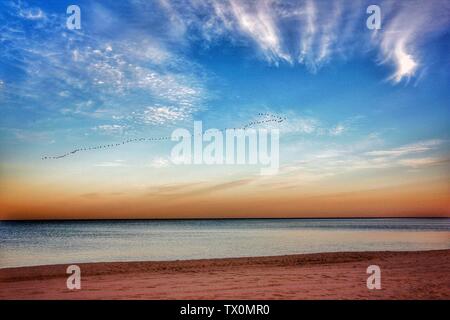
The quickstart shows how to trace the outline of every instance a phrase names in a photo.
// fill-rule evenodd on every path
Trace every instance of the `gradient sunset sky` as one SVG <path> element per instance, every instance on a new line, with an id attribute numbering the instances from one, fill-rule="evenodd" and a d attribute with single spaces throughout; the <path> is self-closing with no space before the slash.
<path id="1" fill-rule="evenodd" d="M 117 1 L 6 1 L 0 4 L 0 219 L 131 218 L 301 217 L 450 216 L 450 1 L 267 1 L 139 0 Z M 82 152 L 60 159 L 41 160 L 42 156 L 63 154 L 76 148 L 116 143 L 133 138 L 168 136 L 176 127 L 192 130 L 193 120 L 201 120 L 205 128 L 238 127 L 256 119 L 261 111 L 288 118 L 283 123 L 264 126 L 280 129 L 280 169 L 277 175 L 260 176 L 260 166 L 212 165 L 174 165 L 169 158 L 174 141 L 132 143 L 111 149 Z M 66 9 L 71 3 L 81 7 L 81 31 L 66 28 Z M 380 5 L 382 15 L 381 30 L 368 30 L 366 8 L 371 4 Z"/>

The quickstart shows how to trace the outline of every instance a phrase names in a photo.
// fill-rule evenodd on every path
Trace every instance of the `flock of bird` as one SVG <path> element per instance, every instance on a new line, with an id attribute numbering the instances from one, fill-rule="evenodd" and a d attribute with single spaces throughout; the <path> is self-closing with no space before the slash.
<path id="1" fill-rule="evenodd" d="M 75 153 L 94 150 L 98 150 L 116 147 L 130 143 L 136 142 L 155 141 L 162 141 L 169 140 L 172 138 L 169 136 L 161 136 L 163 137 L 144 138 L 140 138 L 128 139 L 121 142 L 103 145 L 88 147 L 84 147 L 78 148 L 64 154 L 59 155 L 55 156 L 44 156 L 40 159 L 44 160 L 55 159 L 59 159 L 67 157 L 75 154 Z M 233 130 L 240 129 L 248 129 L 254 126 L 263 124 L 272 123 L 281 123 L 286 120 L 286 118 L 268 113 L 258 113 L 258 117 L 266 117 L 265 119 L 253 121 L 248 123 L 242 127 L 238 128 L 232 128 L 216 129 L 219 131 Z"/>

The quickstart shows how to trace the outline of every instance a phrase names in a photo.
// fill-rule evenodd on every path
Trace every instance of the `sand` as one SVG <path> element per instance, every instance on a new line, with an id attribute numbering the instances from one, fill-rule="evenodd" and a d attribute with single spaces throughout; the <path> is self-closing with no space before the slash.
<path id="1" fill-rule="evenodd" d="M 308 254 L 283 256 L 194 260 L 163 262 L 123 262 L 78 264 L 81 268 L 81 290 L 67 290 L 66 285 L 66 269 L 68 265 L 56 265 L 0 269 L 0 299 L 450 299 L 450 249 L 418 252 L 357 252 Z M 381 290 L 369 290 L 366 285 L 367 276 L 366 270 L 369 265 L 378 265 L 381 269 Z"/>

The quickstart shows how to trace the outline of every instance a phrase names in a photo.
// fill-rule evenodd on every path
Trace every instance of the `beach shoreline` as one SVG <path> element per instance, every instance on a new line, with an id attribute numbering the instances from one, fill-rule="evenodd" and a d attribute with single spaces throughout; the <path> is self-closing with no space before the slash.
<path id="1" fill-rule="evenodd" d="M 0 269 L 0 299 L 192 299 L 204 300 L 209 299 L 313 299 L 450 299 L 450 249 L 445 250 L 415 251 L 340 252 L 290 255 L 265 257 L 228 258 L 212 259 L 138 262 L 102 262 L 77 264 L 81 269 L 81 290 L 69 290 L 66 286 L 68 264 L 10 268 Z M 381 290 L 369 290 L 365 284 L 369 276 L 366 272 L 368 265 L 378 265 L 381 270 Z"/>

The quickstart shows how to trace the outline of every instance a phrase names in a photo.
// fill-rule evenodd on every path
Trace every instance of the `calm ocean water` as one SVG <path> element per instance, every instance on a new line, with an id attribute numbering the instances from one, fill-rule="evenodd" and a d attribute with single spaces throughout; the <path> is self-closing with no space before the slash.
<path id="1" fill-rule="evenodd" d="M 146 220 L 124 221 L 72 221 L 50 222 L 0 222 L 0 268 L 16 266 L 89 262 L 162 260 L 279 255 L 289 254 L 346 251 L 401 250 L 425 250 L 450 248 L 450 219 L 261 219 L 253 220 L 188 220 L 156 221 Z"/>

